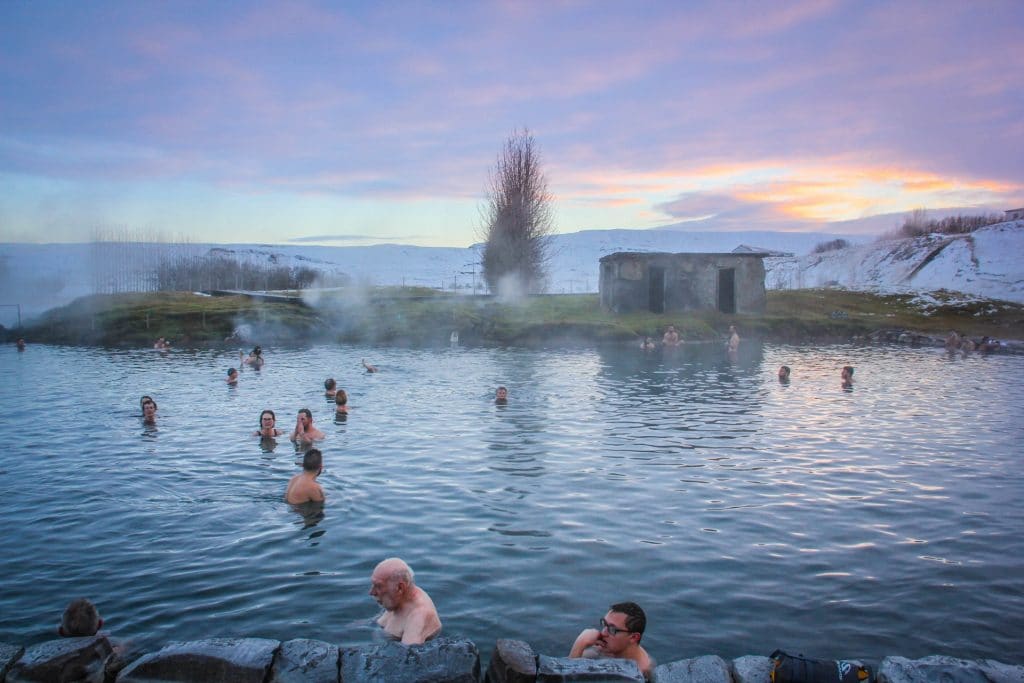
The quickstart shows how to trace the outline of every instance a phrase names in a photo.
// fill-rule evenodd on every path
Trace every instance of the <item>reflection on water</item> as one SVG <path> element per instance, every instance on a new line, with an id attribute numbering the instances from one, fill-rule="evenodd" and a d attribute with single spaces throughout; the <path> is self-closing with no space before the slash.
<path id="1" fill-rule="evenodd" d="M 446 634 L 470 637 L 486 652 L 497 637 L 522 638 L 546 654 L 565 654 L 579 630 L 617 600 L 636 600 L 649 614 L 645 645 L 660 661 L 709 653 L 731 656 L 788 648 L 823 657 L 949 654 L 1006 659 L 1024 631 L 1024 473 L 1019 465 L 1024 358 L 1007 356 L 951 356 L 926 348 L 765 346 L 744 341 L 733 357 L 720 344 L 683 346 L 670 350 L 367 349 L 354 346 L 267 350 L 272 361 L 260 373 L 245 367 L 235 387 L 222 381 L 232 353 L 174 350 L 168 353 L 33 346 L 26 354 L 0 348 L 0 430 L 8 437 L 0 464 L 0 509 L 10 538 L 0 559 L 0 642 L 44 641 L 67 600 L 85 594 L 96 600 L 112 632 L 148 646 L 210 635 L 318 638 L 348 646 L 373 641 L 376 604 L 366 594 L 370 572 L 383 557 L 401 555 L 440 608 Z M 254 417 L 267 407 L 288 417 L 309 405 L 326 436 L 323 442 L 325 505 L 291 507 L 283 499 L 285 485 L 301 466 L 302 447 L 277 453 L 277 438 L 252 439 Z M 336 377 L 359 419 L 347 420 L 323 397 L 323 377 Z M 160 402 L 158 426 L 142 427 L 135 403 L 145 393 Z M 856 392 L 842 391 L 839 369 L 856 365 Z M 384 371 L 368 375 L 360 360 L 371 357 Z M 509 387 L 509 403 L 494 404 L 498 385 Z M 793 368 L 788 384 L 777 379 L 781 364 Z M 43 396 L 37 388 L 52 385 L 68 390 Z M 61 430 L 39 415 L 61 416 Z"/>
<path id="2" fill-rule="evenodd" d="M 296 504 L 290 504 L 291 510 L 301 516 L 304 528 L 314 527 L 325 518 L 325 501 L 311 501 L 306 503 Z M 318 530 L 308 538 L 317 538 L 325 532 L 322 530 Z"/>

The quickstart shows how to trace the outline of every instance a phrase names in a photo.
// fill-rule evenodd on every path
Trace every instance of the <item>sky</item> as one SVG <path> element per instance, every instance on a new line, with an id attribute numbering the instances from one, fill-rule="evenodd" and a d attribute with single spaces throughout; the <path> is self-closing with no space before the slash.
<path id="1" fill-rule="evenodd" d="M 1024 206 L 1024 6 L 1021 0 L 946 1 L 796 0 L 789 2 L 682 1 L 390 2 L 68 2 L 0 0 L 0 242 L 82 242 L 114 234 L 197 242 L 348 245 L 386 243 L 465 247 L 480 239 L 488 175 L 508 135 L 528 128 L 541 153 L 558 232 L 605 228 L 812 231 L 840 222 L 847 232 L 876 231 L 916 208 L 993 212 Z"/>

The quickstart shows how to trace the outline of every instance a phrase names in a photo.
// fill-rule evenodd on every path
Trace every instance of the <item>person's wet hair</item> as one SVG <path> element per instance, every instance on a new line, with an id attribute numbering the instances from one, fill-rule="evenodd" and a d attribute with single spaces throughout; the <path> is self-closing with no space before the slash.
<path id="1" fill-rule="evenodd" d="M 78 598 L 69 603 L 63 614 L 61 626 L 63 636 L 75 637 L 94 636 L 100 627 L 100 620 L 98 612 L 92 602 L 85 598 Z"/>
<path id="2" fill-rule="evenodd" d="M 312 422 L 313 417 L 310 409 L 306 408 L 302 408 L 297 412 L 305 414 Z"/>
<path id="3" fill-rule="evenodd" d="M 627 618 L 625 624 L 628 630 L 642 635 L 646 626 L 646 616 L 642 608 L 634 602 L 623 602 L 614 604 L 609 607 L 609 611 L 621 613 L 625 614 Z"/>
<path id="4" fill-rule="evenodd" d="M 268 409 L 261 411 L 259 421 L 259 426 L 262 427 L 262 422 L 263 416 L 269 414 L 276 424 L 276 417 L 274 411 Z"/>
<path id="5" fill-rule="evenodd" d="M 140 406 L 144 409 L 145 404 L 152 404 L 155 412 L 158 408 L 157 403 L 152 399 L 148 397 L 142 397 L 145 399 L 140 401 Z"/>
<path id="6" fill-rule="evenodd" d="M 303 461 L 303 470 L 311 472 L 319 472 L 322 468 L 322 454 L 320 450 L 316 449 L 310 449 L 304 454 Z"/>
<path id="7" fill-rule="evenodd" d="M 325 390 L 334 390 L 336 387 L 336 382 L 333 378 L 329 378 L 324 382 Z"/>
<path id="8" fill-rule="evenodd" d="M 347 392 L 343 389 L 338 389 L 335 396 L 335 403 L 339 406 L 343 406 L 347 404 Z"/>
<path id="9" fill-rule="evenodd" d="M 849 376 L 852 377 L 854 373 L 854 366 L 853 366 L 848 365 L 843 367 L 843 371 Z"/>
<path id="10" fill-rule="evenodd" d="M 232 376 L 232 375 L 237 373 L 237 369 L 233 367 L 227 369 L 227 376 Z"/>

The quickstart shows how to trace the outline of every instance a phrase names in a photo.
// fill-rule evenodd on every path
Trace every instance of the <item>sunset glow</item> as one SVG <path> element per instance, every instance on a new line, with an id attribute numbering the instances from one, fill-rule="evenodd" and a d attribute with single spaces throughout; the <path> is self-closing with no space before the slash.
<path id="1" fill-rule="evenodd" d="M 1024 20 L 1024 5 L 1014 0 L 995 0 L 979 11 L 958 2 L 853 3 L 806 0 L 752 7 L 721 3 L 560 3 L 337 4 L 306 1 L 252 5 L 205 3 L 4 3 L 0 8 L 0 183 L 0 241 L 86 241 L 98 227 L 125 226 L 219 242 L 377 242 L 462 246 L 475 242 L 488 171 L 509 132 L 528 126 L 541 148 L 560 233 L 595 228 L 641 228 L 817 230 L 834 223 L 925 208 L 993 212 L 1024 205 L 1024 49 L 1018 35 Z"/>

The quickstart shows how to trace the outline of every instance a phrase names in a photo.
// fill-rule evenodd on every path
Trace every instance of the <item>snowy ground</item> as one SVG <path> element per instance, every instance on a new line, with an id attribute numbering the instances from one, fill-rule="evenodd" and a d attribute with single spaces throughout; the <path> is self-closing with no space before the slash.
<path id="1" fill-rule="evenodd" d="M 836 285 L 855 290 L 889 293 L 930 292 L 942 289 L 980 297 L 1024 303 L 1024 263 L 1020 257 L 1024 252 L 1024 220 L 992 225 L 967 235 L 933 235 L 910 240 L 874 242 L 836 251 L 799 257 L 766 259 L 766 286 L 772 289 L 791 289 Z"/>
<path id="2" fill-rule="evenodd" d="M 878 242 L 871 237 L 815 233 L 749 232 L 712 233 L 669 230 L 623 230 L 585 231 L 557 236 L 553 241 L 550 290 L 556 293 L 597 292 L 600 257 L 619 251 L 664 252 L 730 252 L 743 245 L 794 254 L 766 259 L 766 286 L 771 289 L 815 287 L 835 285 L 852 289 L 885 292 L 927 292 L 943 289 L 976 296 L 1024 303 L 1024 220 L 992 226 L 963 237 L 933 236 L 912 240 Z M 379 285 L 417 285 L 469 293 L 481 285 L 479 273 L 479 248 L 438 248 L 392 245 L 344 247 L 261 245 L 192 245 L 186 248 L 204 253 L 214 249 L 225 255 L 254 262 L 315 268 L 329 276 L 346 275 L 358 282 Z M 0 244 L 0 323 L 9 326 L 17 322 L 17 303 L 24 319 L 92 292 L 95 282 L 109 265 L 96 256 L 90 244 L 7 244 Z M 810 254 L 816 244 L 842 237 L 855 246 L 822 254 Z"/>

